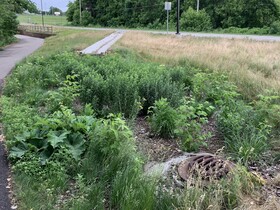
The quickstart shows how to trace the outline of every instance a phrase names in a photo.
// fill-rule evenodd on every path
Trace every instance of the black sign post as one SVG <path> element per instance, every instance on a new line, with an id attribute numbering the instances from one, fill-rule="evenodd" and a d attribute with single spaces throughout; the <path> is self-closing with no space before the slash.
<path id="1" fill-rule="evenodd" d="M 177 0 L 177 33 L 175 34 L 179 35 L 180 33 L 180 25 L 179 21 L 180 17 L 180 0 Z"/>

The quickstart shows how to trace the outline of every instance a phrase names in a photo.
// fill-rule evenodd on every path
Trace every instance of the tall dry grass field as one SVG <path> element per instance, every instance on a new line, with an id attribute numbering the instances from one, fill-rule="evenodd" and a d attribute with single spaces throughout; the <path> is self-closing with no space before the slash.
<path id="1" fill-rule="evenodd" d="M 141 32 L 130 32 L 125 34 L 117 46 L 131 49 L 147 57 L 151 60 L 167 64 L 174 64 L 187 62 L 200 68 L 204 68 L 225 73 L 229 76 L 230 80 L 236 84 L 245 97 L 252 99 L 257 95 L 263 93 L 266 89 L 273 90 L 280 94 L 280 43 L 276 42 L 263 42 L 247 40 L 231 39 L 205 38 L 183 37 L 150 34 Z"/>

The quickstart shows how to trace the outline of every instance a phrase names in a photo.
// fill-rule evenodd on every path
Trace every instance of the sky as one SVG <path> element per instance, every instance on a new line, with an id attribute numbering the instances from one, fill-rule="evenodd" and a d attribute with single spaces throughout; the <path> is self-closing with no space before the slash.
<path id="1" fill-rule="evenodd" d="M 60 9 L 64 12 L 67 10 L 67 6 L 70 1 L 72 2 L 75 0 L 42 0 L 43 4 L 43 9 L 44 11 L 48 11 L 51 6 L 52 6 L 56 7 Z M 41 0 L 30 0 L 36 4 L 38 9 L 41 10 Z"/>

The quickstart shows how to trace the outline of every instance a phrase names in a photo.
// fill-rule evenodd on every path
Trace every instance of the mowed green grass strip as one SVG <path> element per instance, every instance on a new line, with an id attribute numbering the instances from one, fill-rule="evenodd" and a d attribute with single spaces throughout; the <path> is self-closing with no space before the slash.
<path id="1" fill-rule="evenodd" d="M 19 14 L 18 16 L 18 20 L 20 24 L 42 24 L 42 17 L 41 15 L 33 14 Z M 59 25 L 63 26 L 68 24 L 68 22 L 66 18 L 66 16 L 58 16 L 44 15 L 44 24 L 49 25 Z"/>
<path id="2" fill-rule="evenodd" d="M 45 44 L 37 51 L 32 55 L 35 56 L 46 56 L 63 52 L 68 51 L 68 52 L 75 51 L 75 52 L 80 51 L 100 40 L 109 35 L 113 31 L 109 31 L 79 30 L 71 29 L 67 30 L 63 29 L 57 27 L 56 29 L 55 27 L 55 34 L 57 35 L 45 39 Z"/>

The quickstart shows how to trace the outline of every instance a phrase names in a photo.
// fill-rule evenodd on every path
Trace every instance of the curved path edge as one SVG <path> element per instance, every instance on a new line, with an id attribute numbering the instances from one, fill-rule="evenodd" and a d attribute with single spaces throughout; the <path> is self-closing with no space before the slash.
<path id="1" fill-rule="evenodd" d="M 0 94 L 1 92 L 1 87 L 3 83 L 5 77 L 11 72 L 18 62 L 19 62 L 29 55 L 31 54 L 42 46 L 45 41 L 42 39 L 19 35 L 17 34 L 18 42 L 10 45 L 3 49 L 3 51 L 0 51 Z M 3 139 L 1 139 L 1 129 L 0 131 L 0 210 L 12 210 L 11 203 L 9 196 L 8 178 L 9 174 L 9 166 L 7 156 Z"/>
<path id="2" fill-rule="evenodd" d="M 20 35 L 16 35 L 17 40 L 19 41 L 15 43 L 10 45 L 3 49 L 3 51 L 0 51 L 0 86 L 3 81 L 5 77 L 9 74 L 16 65 L 19 62 L 29 55 L 31 54 L 38 49 L 43 45 L 44 41 L 43 39 L 31 37 Z"/>

